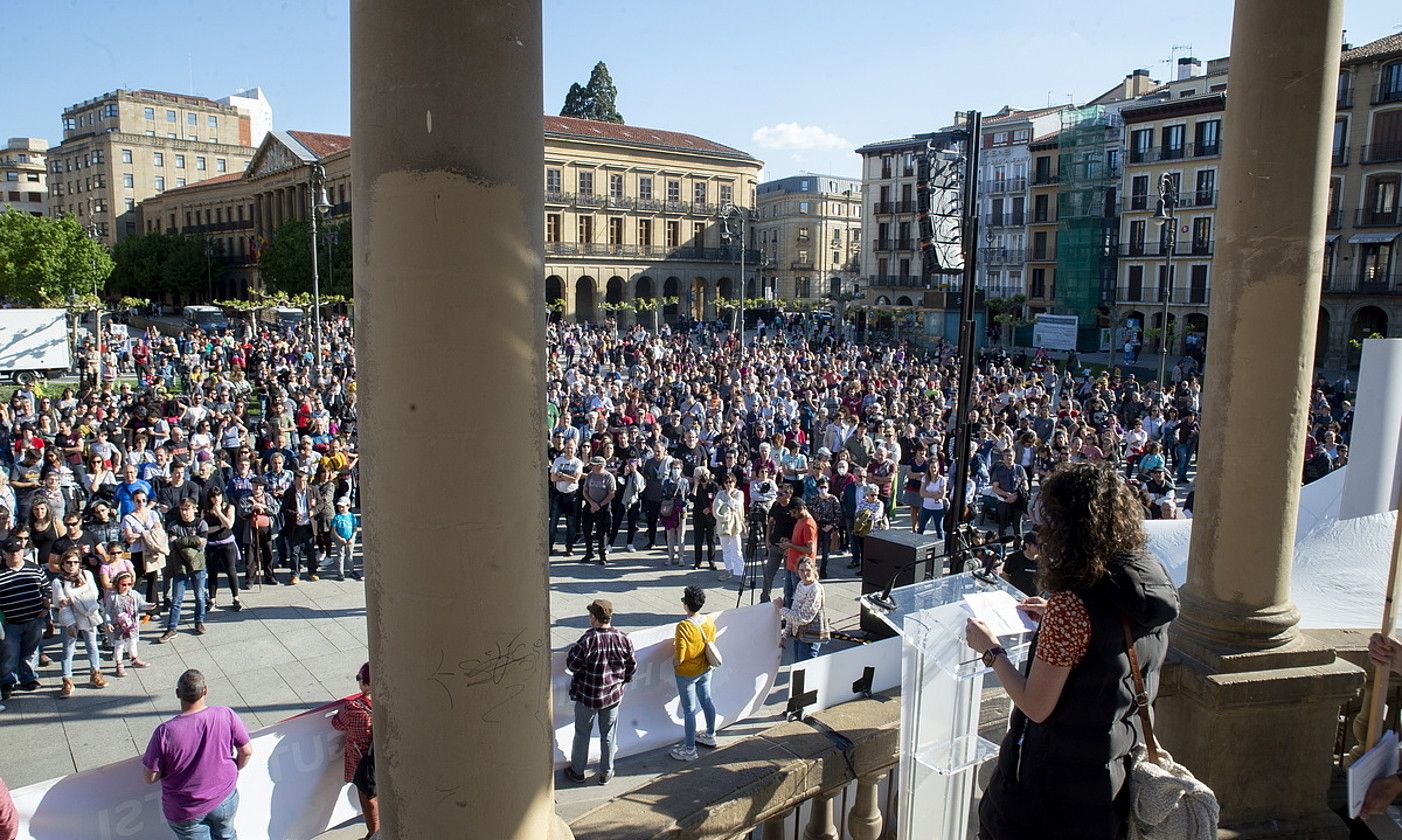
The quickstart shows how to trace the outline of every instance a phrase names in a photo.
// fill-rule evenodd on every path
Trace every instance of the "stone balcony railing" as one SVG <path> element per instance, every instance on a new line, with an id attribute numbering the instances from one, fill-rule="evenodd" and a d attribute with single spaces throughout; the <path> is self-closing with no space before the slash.
<path id="1" fill-rule="evenodd" d="M 710 753 L 584 814 L 569 824 L 575 840 L 772 840 L 793 836 L 820 839 L 877 840 L 894 820 L 900 721 L 900 694 L 892 692 L 850 702 L 811 715 L 801 722 L 785 722 L 756 735 Z M 1010 707 L 1005 694 L 997 688 L 985 690 L 979 725 L 984 738 L 1000 739 Z"/>

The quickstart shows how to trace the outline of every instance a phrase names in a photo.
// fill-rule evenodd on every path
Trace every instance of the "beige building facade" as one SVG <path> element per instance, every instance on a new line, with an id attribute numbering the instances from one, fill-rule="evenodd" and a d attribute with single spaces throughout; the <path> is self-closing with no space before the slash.
<path id="1" fill-rule="evenodd" d="M 1395 34 L 1342 53 L 1336 109 L 1332 173 L 1321 309 L 1316 343 L 1318 364 L 1332 368 L 1356 365 L 1359 353 L 1351 344 L 1373 335 L 1402 336 L 1402 264 L 1398 252 L 1402 230 L 1402 88 L 1402 34 Z"/>
<path id="2" fill-rule="evenodd" d="M 597 321 L 608 315 L 602 305 L 646 299 L 678 298 L 679 303 L 665 306 L 662 317 L 670 320 L 683 315 L 702 320 L 718 317 L 716 300 L 741 297 L 740 243 L 723 240 L 720 210 L 729 203 L 752 214 L 762 162 L 744 152 L 690 134 L 562 117 L 545 116 L 544 146 L 546 299 L 568 320 Z M 747 279 L 753 279 L 758 256 L 752 224 L 745 242 Z M 619 321 L 630 323 L 633 315 L 623 311 Z"/>
<path id="3" fill-rule="evenodd" d="M 547 116 L 543 160 L 546 302 L 563 301 L 561 315 L 569 319 L 600 320 L 608 313 L 603 306 L 643 298 L 678 298 L 678 303 L 664 307 L 664 317 L 715 318 L 717 299 L 739 296 L 739 243 L 723 242 L 719 211 L 726 202 L 752 209 L 761 162 L 744 153 L 689 134 Z M 216 257 L 228 267 L 226 286 L 215 297 L 238 296 L 261 286 L 256 259 L 286 221 L 305 220 L 312 207 L 312 165 L 322 165 L 331 211 L 323 217 L 330 226 L 349 219 L 353 203 L 350 138 L 344 135 L 274 129 L 252 156 L 247 171 L 155 195 L 140 204 L 140 230 L 203 236 L 212 240 Z M 747 253 L 747 277 L 755 277 L 758 251 Z M 632 313 L 622 312 L 619 319 L 631 323 Z"/>
<path id="4" fill-rule="evenodd" d="M 151 196 L 232 173 L 241 173 L 253 155 L 248 116 L 238 108 L 201 97 L 147 90 L 117 90 L 66 108 L 63 113 L 63 142 L 48 152 L 49 213 L 55 216 L 72 213 L 83 225 L 96 224 L 100 239 L 109 245 L 140 230 L 135 207 Z"/>
<path id="5" fill-rule="evenodd" d="M 861 291 L 859 283 L 863 220 L 861 180 L 818 174 L 801 174 L 759 184 L 757 216 L 754 226 L 758 233 L 760 289 L 756 292 L 752 280 L 747 287 L 746 297 L 801 299 L 824 298 Z"/>
<path id="6" fill-rule="evenodd" d="M 19 137 L 9 139 L 4 149 L 0 153 L 0 212 L 10 208 L 36 216 L 48 216 L 47 159 L 48 143 L 42 138 Z"/>

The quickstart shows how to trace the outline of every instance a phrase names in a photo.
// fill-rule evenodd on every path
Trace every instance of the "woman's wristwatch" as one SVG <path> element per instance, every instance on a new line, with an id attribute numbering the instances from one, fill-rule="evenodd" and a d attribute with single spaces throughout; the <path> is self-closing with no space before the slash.
<path id="1" fill-rule="evenodd" d="M 1006 656 L 1006 651 L 1002 646 L 996 645 L 984 652 L 981 656 L 982 661 L 985 667 L 992 667 L 997 657 L 1001 655 Z"/>

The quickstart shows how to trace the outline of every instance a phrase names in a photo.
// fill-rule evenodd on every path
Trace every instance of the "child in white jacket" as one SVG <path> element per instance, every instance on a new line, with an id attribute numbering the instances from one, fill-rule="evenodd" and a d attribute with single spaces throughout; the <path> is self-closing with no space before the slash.
<path id="1" fill-rule="evenodd" d="M 104 603 L 109 631 L 113 644 L 113 655 L 116 677 L 124 677 L 123 653 L 128 655 L 133 668 L 144 668 L 149 665 L 138 657 L 140 613 L 155 607 L 133 588 L 134 576 L 132 572 L 124 571 L 119 573 L 114 581 L 114 588 L 108 592 Z"/>

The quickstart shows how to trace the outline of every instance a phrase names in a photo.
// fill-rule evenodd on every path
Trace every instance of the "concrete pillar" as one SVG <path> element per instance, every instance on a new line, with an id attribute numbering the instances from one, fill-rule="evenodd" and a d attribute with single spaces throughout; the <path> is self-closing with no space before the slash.
<path id="1" fill-rule="evenodd" d="M 858 777 L 853 804 L 847 815 L 847 831 L 853 840 L 880 840 L 883 828 L 883 816 L 881 812 L 879 797 L 879 783 L 887 776 L 884 772 L 874 776 Z"/>
<path id="2" fill-rule="evenodd" d="M 1324 836 L 1344 831 L 1325 803 L 1339 706 L 1361 683 L 1361 671 L 1296 632 L 1298 614 L 1289 598 L 1305 424 L 1319 300 L 1343 0 L 1236 0 L 1233 28 L 1231 82 L 1224 128 L 1214 285 L 1210 310 L 1203 425 L 1192 542 L 1182 613 L 1172 637 L 1182 667 L 1166 669 L 1158 710 L 1163 745 L 1219 794 L 1223 824 L 1249 836 Z"/>
<path id="3" fill-rule="evenodd" d="M 817 795 L 810 802 L 809 818 L 803 833 L 803 840 L 839 840 L 838 833 L 833 814 L 833 799 L 836 791 Z"/>
<path id="4" fill-rule="evenodd" d="M 370 650 L 376 673 L 375 726 L 384 835 L 393 838 L 477 837 L 511 840 L 569 836 L 553 812 L 547 573 L 541 437 L 544 430 L 541 206 L 542 102 L 541 6 L 532 0 L 355 0 L 351 5 L 353 180 L 358 186 L 354 244 L 362 413 L 361 444 L 366 513 Z M 423 477 L 481 471 L 497 476 L 492 483 L 446 488 Z M 445 383 L 429 359 L 453 359 L 460 382 Z M 452 423 L 468 425 L 459 442 L 446 445 L 435 430 Z"/>

